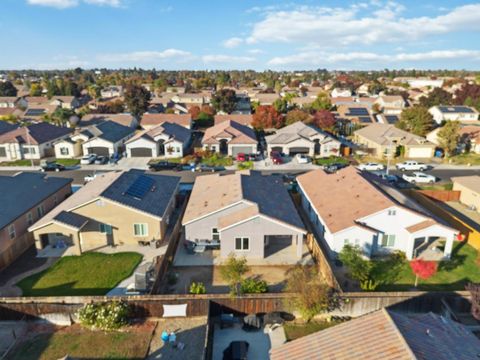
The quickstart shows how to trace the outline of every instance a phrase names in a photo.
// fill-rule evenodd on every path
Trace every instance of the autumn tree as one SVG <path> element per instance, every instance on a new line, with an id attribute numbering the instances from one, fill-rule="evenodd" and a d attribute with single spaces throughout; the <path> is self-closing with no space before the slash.
<path id="1" fill-rule="evenodd" d="M 96 110 L 92 111 L 95 113 L 106 114 L 112 114 L 123 113 L 125 109 L 125 105 L 123 101 L 121 100 L 115 100 L 104 103 L 98 105 Z"/>
<path id="2" fill-rule="evenodd" d="M 138 118 L 142 116 L 148 109 L 151 97 L 150 92 L 141 85 L 131 84 L 127 84 L 125 91 L 125 102 L 128 108 L 132 115 Z"/>
<path id="3" fill-rule="evenodd" d="M 29 92 L 30 96 L 41 96 L 42 94 L 43 89 L 41 85 L 36 83 L 35 83 L 31 85 L 30 90 Z"/>
<path id="4" fill-rule="evenodd" d="M 235 91 L 231 89 L 222 89 L 217 92 L 212 96 L 211 103 L 216 111 L 222 111 L 229 114 L 235 110 L 237 101 Z"/>
<path id="5" fill-rule="evenodd" d="M 438 87 L 434 89 L 426 96 L 424 96 L 420 98 L 420 105 L 424 107 L 429 108 L 433 106 L 444 105 L 448 105 L 452 103 L 452 94 L 439 87 Z"/>
<path id="6" fill-rule="evenodd" d="M 287 112 L 287 113 L 285 117 L 285 123 L 286 125 L 290 125 L 294 123 L 299 121 L 307 123 L 311 120 L 311 115 L 304 111 L 299 109 L 294 109 Z"/>
<path id="7" fill-rule="evenodd" d="M 313 114 L 312 123 L 313 124 L 317 127 L 323 130 L 325 130 L 332 131 L 335 126 L 336 120 L 335 121 L 335 116 L 330 111 L 326 110 L 318 110 Z"/>
<path id="8" fill-rule="evenodd" d="M 460 123 L 457 121 L 447 121 L 443 127 L 439 130 L 437 136 L 439 143 L 440 147 L 444 149 L 446 157 L 448 157 L 453 154 L 457 147 L 460 135 L 459 134 L 461 127 Z"/>
<path id="9" fill-rule="evenodd" d="M 457 105 L 464 105 L 473 106 L 480 110 L 480 85 L 474 84 L 465 84 L 455 92 L 455 100 L 454 100 Z"/>
<path id="10" fill-rule="evenodd" d="M 416 277 L 414 286 L 417 287 L 418 283 L 418 278 L 427 279 L 433 276 L 437 271 L 437 263 L 433 261 L 427 261 L 420 259 L 415 259 L 410 262 L 410 266 L 412 270 Z"/>
<path id="11" fill-rule="evenodd" d="M 429 113 L 427 108 L 420 106 L 416 106 L 404 109 L 400 117 L 400 120 L 395 124 L 399 128 L 420 136 L 425 136 L 433 127 L 434 123 L 432 115 Z"/>
<path id="12" fill-rule="evenodd" d="M 9 81 L 5 81 L 7 82 L 0 82 L 0 96 L 4 96 L 13 97 L 17 96 L 17 90 L 15 86 Z"/>
<path id="13" fill-rule="evenodd" d="M 191 106 L 188 111 L 191 116 L 192 119 L 195 120 L 197 119 L 199 114 L 200 114 L 201 110 L 199 106 L 195 105 L 193 106 Z"/>
<path id="14" fill-rule="evenodd" d="M 257 107 L 256 111 L 253 115 L 252 125 L 255 129 L 260 130 L 272 128 L 276 128 L 277 129 L 283 126 L 283 115 L 279 113 L 273 106 L 269 105 L 261 105 Z"/>

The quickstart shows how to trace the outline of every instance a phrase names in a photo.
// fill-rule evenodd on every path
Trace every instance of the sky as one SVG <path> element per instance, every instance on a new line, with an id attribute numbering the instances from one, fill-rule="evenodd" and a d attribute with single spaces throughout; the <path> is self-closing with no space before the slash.
<path id="1" fill-rule="evenodd" d="M 372 0 L 344 1 L 314 1 L 190 0 L 0 0 L 0 32 L 1 36 L 0 69 L 68 69 L 77 67 L 88 68 L 128 68 L 135 67 L 173 70 L 186 69 L 203 69 L 306 70 L 323 68 L 342 70 L 409 69 L 457 69 L 480 70 L 480 2 L 448 0 L 416 0 L 394 1 Z"/>

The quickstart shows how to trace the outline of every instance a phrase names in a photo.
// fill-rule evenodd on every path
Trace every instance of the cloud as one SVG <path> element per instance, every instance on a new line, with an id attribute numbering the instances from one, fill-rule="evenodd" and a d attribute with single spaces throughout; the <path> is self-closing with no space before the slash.
<path id="1" fill-rule="evenodd" d="M 59 9 L 64 9 L 78 6 L 82 2 L 86 4 L 101 6 L 120 7 L 122 6 L 122 0 L 27 0 L 27 3 L 31 5 L 36 5 L 49 7 L 53 7 Z"/>
<path id="2" fill-rule="evenodd" d="M 120 0 L 83 0 L 85 3 L 95 5 L 104 6 L 119 7 L 122 5 L 122 1 Z"/>
<path id="3" fill-rule="evenodd" d="M 261 49 L 251 49 L 247 50 L 248 53 L 253 54 L 261 54 L 265 53 L 265 51 Z"/>
<path id="4" fill-rule="evenodd" d="M 238 37 L 233 37 L 223 42 L 223 46 L 227 48 L 234 48 L 238 46 L 243 43 L 243 39 Z"/>
<path id="5" fill-rule="evenodd" d="M 418 40 L 427 36 L 447 34 L 452 32 L 465 31 L 471 32 L 480 30 L 480 4 L 470 4 L 457 7 L 444 14 L 436 16 L 403 17 L 404 6 L 393 1 L 375 1 L 367 4 L 363 3 L 347 7 L 335 7 L 303 6 L 290 10 L 279 10 L 266 13 L 261 20 L 255 23 L 246 41 L 250 44 L 266 42 L 275 43 L 293 43 L 301 45 L 311 45 L 323 48 L 341 45 L 361 44 L 366 45 L 382 43 Z"/>
<path id="6" fill-rule="evenodd" d="M 202 59 L 204 63 L 250 63 L 255 61 L 256 59 L 254 57 L 242 56 L 234 56 L 219 54 L 214 54 L 210 55 L 206 55 L 202 56 Z"/>
<path id="7" fill-rule="evenodd" d="M 138 51 L 125 53 L 107 54 L 102 54 L 97 56 L 97 60 L 108 63 L 144 63 L 167 60 L 176 59 L 176 61 L 186 61 L 191 60 L 193 56 L 190 52 L 185 51 L 176 49 L 168 49 L 161 51 Z"/>

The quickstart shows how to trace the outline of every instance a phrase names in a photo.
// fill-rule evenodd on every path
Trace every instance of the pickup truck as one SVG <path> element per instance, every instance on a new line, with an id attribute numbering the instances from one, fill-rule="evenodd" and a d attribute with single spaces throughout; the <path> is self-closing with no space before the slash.
<path id="1" fill-rule="evenodd" d="M 428 169 L 428 165 L 425 164 L 420 162 L 414 161 L 404 161 L 406 162 L 396 164 L 396 168 L 399 170 L 404 171 L 424 171 Z"/>
<path id="2" fill-rule="evenodd" d="M 406 181 L 412 184 L 421 183 L 427 183 L 431 184 L 435 183 L 436 179 L 434 176 L 419 172 L 414 172 L 414 173 L 410 175 L 407 174 L 403 174 L 402 178 Z"/>

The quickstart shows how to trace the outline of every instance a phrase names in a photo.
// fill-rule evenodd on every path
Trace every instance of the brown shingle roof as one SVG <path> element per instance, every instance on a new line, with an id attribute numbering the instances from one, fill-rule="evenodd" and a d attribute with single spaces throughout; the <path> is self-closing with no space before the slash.
<path id="1" fill-rule="evenodd" d="M 480 194 L 480 176 L 478 175 L 470 175 L 472 176 L 454 177 L 451 180 L 455 183 L 457 183 L 479 194 Z"/>
<path id="2" fill-rule="evenodd" d="M 83 116 L 81 122 L 81 126 L 85 126 L 98 125 L 104 122 L 111 121 L 118 124 L 129 127 L 131 124 L 134 118 L 131 114 L 88 114 Z"/>
<path id="3" fill-rule="evenodd" d="M 232 114 L 228 115 L 215 115 L 214 120 L 215 125 L 216 125 L 223 122 L 228 120 L 232 120 L 237 122 L 245 126 L 251 126 L 251 124 L 253 116 L 250 114 Z"/>
<path id="4" fill-rule="evenodd" d="M 165 122 L 175 123 L 184 127 L 189 128 L 191 127 L 191 114 L 149 114 L 147 113 L 142 116 L 141 123 L 140 121 L 141 126 L 152 126 L 159 125 Z"/>
<path id="5" fill-rule="evenodd" d="M 407 231 L 411 233 L 414 233 L 421 230 L 425 229 L 429 227 L 437 224 L 434 220 L 428 219 L 426 220 L 421 222 L 406 228 Z"/>
<path id="6" fill-rule="evenodd" d="M 219 143 L 216 139 L 219 135 L 223 134 L 223 137 L 231 137 L 230 143 L 245 144 L 256 144 L 257 140 L 254 131 L 250 128 L 239 123 L 231 120 L 227 120 L 211 127 L 206 130 L 202 142 L 206 144 Z"/>

